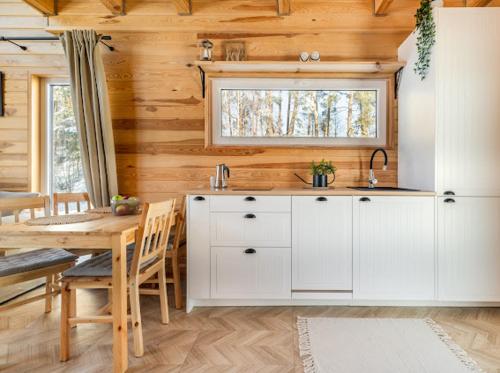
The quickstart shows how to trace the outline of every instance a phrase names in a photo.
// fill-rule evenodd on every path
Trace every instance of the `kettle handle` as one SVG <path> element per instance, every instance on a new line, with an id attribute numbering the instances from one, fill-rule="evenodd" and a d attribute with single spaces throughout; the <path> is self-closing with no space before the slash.
<path id="1" fill-rule="evenodd" d="M 223 173 L 225 173 L 227 170 L 227 176 L 229 179 L 230 175 L 230 171 L 229 167 L 225 166 L 224 167 Z"/>
<path id="2" fill-rule="evenodd" d="M 331 181 L 327 181 L 327 185 L 331 184 L 335 181 L 336 177 L 336 173 L 334 171 L 333 175 L 333 179 Z"/>

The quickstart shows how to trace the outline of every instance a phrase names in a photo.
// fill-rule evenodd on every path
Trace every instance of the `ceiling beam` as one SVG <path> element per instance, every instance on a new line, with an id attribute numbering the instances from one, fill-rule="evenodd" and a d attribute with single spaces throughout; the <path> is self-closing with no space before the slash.
<path id="1" fill-rule="evenodd" d="M 46 16 L 53 16 L 57 14 L 56 6 L 55 4 L 55 0 L 24 0 L 24 2 L 32 7 L 41 13 Z"/>
<path id="2" fill-rule="evenodd" d="M 191 15 L 192 13 L 192 4 L 191 0 L 173 0 L 174 3 L 177 10 L 178 15 L 184 16 L 187 15 Z"/>
<path id="3" fill-rule="evenodd" d="M 278 16 L 285 16 L 290 15 L 291 11 L 291 0 L 276 0 L 277 4 L 277 12 Z"/>
<path id="4" fill-rule="evenodd" d="M 469 7 L 483 7 L 488 5 L 491 1 L 492 0 L 466 0 L 466 6 Z"/>
<path id="5" fill-rule="evenodd" d="M 113 15 L 125 15 L 125 0 L 100 0 L 103 5 L 109 10 L 110 10 Z"/>
<path id="6" fill-rule="evenodd" d="M 383 15 L 387 14 L 387 12 L 393 0 L 373 0 L 374 2 L 374 15 Z"/>

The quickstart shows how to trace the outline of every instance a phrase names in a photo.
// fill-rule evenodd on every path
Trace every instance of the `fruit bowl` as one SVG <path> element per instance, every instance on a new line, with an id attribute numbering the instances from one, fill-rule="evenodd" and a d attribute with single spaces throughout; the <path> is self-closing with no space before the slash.
<path id="1" fill-rule="evenodd" d="M 111 208 L 113 215 L 117 216 L 132 215 L 137 214 L 139 210 L 139 201 L 136 197 L 132 197 L 119 195 L 114 195 L 111 200 Z"/>

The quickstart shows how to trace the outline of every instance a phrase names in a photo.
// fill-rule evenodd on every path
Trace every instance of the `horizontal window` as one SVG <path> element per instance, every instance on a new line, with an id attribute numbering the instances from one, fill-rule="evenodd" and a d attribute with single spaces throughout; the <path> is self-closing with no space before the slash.
<path id="1" fill-rule="evenodd" d="M 387 111 L 387 81 L 378 79 L 316 79 L 218 78 L 212 81 L 213 104 L 212 131 L 212 144 L 231 145 L 333 145 L 386 145 Z"/>

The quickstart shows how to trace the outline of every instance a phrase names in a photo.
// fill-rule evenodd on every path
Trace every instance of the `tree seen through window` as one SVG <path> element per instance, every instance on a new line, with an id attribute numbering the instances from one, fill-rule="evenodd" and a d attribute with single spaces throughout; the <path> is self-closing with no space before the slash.
<path id="1" fill-rule="evenodd" d="M 377 90 L 273 90 L 239 89 L 222 89 L 221 94 L 221 136 L 226 137 L 295 137 L 318 138 L 377 138 Z"/>
<path id="2" fill-rule="evenodd" d="M 52 192 L 82 192 L 86 190 L 83 173 L 80 150 L 79 137 L 72 107 L 70 85 L 51 85 L 50 89 L 51 93 L 51 125 L 52 147 Z"/>

